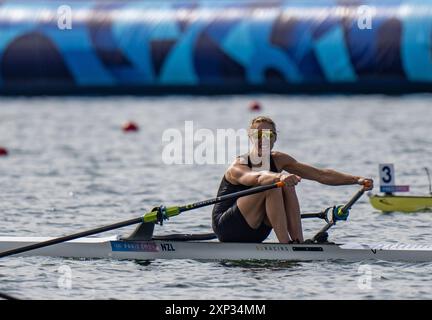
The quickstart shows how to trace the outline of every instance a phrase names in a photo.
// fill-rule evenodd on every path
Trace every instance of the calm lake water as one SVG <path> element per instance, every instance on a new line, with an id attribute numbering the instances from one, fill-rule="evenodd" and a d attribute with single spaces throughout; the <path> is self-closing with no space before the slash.
<path id="1" fill-rule="evenodd" d="M 172 128 L 184 131 L 185 121 L 192 121 L 195 129 L 245 128 L 251 118 L 261 113 L 273 117 L 278 124 L 279 134 L 275 149 L 289 153 L 299 161 L 378 179 L 378 163 L 395 163 L 398 184 L 410 184 L 412 193 L 425 194 L 429 191 L 424 166 L 432 167 L 432 95 L 416 95 L 403 97 L 361 96 L 291 97 L 277 96 L 178 97 L 156 98 L 120 97 L 88 98 L 5 98 L 0 99 L 0 146 L 8 147 L 10 155 L 0 159 L 0 235 L 21 236 L 59 236 L 135 217 L 157 205 L 184 204 L 213 197 L 227 164 L 166 165 L 162 160 L 164 130 Z M 432 299 L 432 264 L 311 262 L 305 263 L 251 263 L 180 261 L 153 261 L 146 263 L 133 261 L 79 260 L 39 257 L 8 257 L 0 260 L 0 291 L 25 299 L 176 299 L 359 299 Z M 432 213 L 398 214 L 383 214 L 372 209 L 365 195 L 352 209 L 350 218 L 330 230 L 331 241 L 431 243 Z M 329 187 L 304 179 L 297 189 L 303 212 L 320 210 L 328 206 L 344 203 L 358 188 L 354 186 Z M 155 231 L 159 234 L 178 232 L 207 232 L 211 230 L 211 207 L 176 216 Z M 120 127 L 128 119 L 140 124 L 141 130 L 133 134 L 124 134 Z M 322 221 L 304 221 L 306 239 L 322 227 Z M 252 113 L 247 109 L 251 99 L 258 99 L 264 107 L 260 113 Z M 363 284 L 365 270 L 372 273 L 367 286 Z M 63 281 L 65 272 L 71 273 L 70 283 Z M 109 234 L 130 232 L 132 228 L 126 228 Z M 268 240 L 276 240 L 273 232 Z"/>

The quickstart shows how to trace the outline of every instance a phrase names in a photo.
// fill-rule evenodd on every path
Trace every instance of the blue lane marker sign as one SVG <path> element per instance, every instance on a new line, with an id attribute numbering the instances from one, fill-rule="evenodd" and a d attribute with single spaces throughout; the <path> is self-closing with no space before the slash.
<path id="1" fill-rule="evenodd" d="M 409 192 L 410 188 L 408 185 L 390 186 L 386 185 L 388 186 L 380 186 L 380 191 L 385 193 L 402 192 Z"/>

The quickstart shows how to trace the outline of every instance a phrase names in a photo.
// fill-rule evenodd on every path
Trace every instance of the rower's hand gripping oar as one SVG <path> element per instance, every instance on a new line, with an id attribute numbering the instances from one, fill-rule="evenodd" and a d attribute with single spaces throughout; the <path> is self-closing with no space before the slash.
<path id="1" fill-rule="evenodd" d="M 183 212 L 215 204 L 224 201 L 258 193 L 272 189 L 285 186 L 284 182 L 277 182 L 269 185 L 260 186 L 210 199 L 182 206 L 164 207 L 162 206 L 145 214 L 140 217 L 101 227 L 73 234 L 26 246 L 5 251 L 0 253 L 0 258 L 25 252 L 53 245 L 72 240 L 93 235 L 112 230 L 140 223 L 162 223 L 162 221 L 174 216 L 178 215 Z"/>
<path id="2" fill-rule="evenodd" d="M 365 183 L 361 188 L 346 204 L 342 206 L 338 206 L 327 208 L 324 212 L 326 216 L 329 211 L 332 210 L 332 216 L 331 220 L 325 218 L 327 223 L 312 239 L 313 242 L 318 241 L 322 238 L 326 231 L 327 231 L 340 220 L 347 220 L 349 215 L 349 211 L 353 205 L 355 203 L 359 200 L 364 193 L 371 186 L 370 183 Z"/>

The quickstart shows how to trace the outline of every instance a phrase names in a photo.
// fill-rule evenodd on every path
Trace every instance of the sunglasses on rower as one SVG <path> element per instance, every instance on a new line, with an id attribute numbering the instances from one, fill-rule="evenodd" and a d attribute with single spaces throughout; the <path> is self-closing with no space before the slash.
<path id="1" fill-rule="evenodd" d="M 253 129 L 249 131 L 249 136 L 256 139 L 256 138 L 260 139 L 264 138 L 268 139 L 272 139 L 276 138 L 277 134 L 275 131 L 266 129 L 262 130 Z"/>

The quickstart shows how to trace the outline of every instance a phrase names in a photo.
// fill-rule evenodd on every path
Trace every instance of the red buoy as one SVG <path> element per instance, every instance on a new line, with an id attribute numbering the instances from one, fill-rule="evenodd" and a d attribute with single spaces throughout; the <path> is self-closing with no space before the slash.
<path id="1" fill-rule="evenodd" d="M 8 154 L 8 150 L 5 148 L 0 146 L 0 157 L 3 156 L 7 156 Z"/>
<path id="2" fill-rule="evenodd" d="M 261 111 L 262 108 L 260 103 L 257 101 L 252 101 L 249 105 L 250 112 L 251 111 L 255 111 L 253 112 Z"/>
<path id="3" fill-rule="evenodd" d="M 135 132 L 139 130 L 139 127 L 135 122 L 129 121 L 125 123 L 122 128 L 124 132 Z"/>

